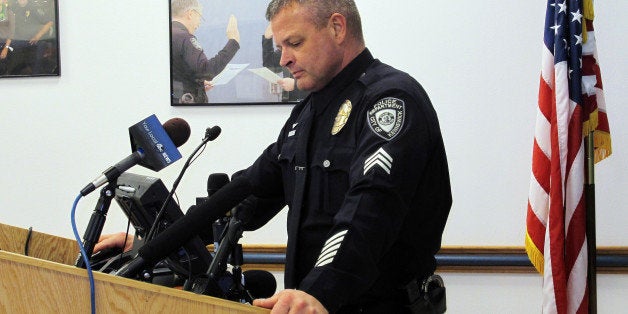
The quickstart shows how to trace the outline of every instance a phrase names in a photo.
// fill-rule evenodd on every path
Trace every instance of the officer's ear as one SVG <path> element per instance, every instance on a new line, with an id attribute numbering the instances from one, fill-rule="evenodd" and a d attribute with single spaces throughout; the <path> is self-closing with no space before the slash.
<path id="1" fill-rule="evenodd" d="M 329 22 L 329 26 L 331 34 L 337 43 L 341 43 L 345 40 L 347 29 L 346 19 L 341 13 L 335 13 L 330 16 Z"/>

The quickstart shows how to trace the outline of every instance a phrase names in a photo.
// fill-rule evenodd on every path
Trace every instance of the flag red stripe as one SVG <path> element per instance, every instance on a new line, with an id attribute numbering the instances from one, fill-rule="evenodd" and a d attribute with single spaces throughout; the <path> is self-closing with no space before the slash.
<path id="1" fill-rule="evenodd" d="M 545 80 L 541 77 L 539 88 L 539 96 L 538 107 L 540 111 L 545 117 L 549 122 L 551 119 L 551 115 L 553 110 L 552 105 L 551 99 L 553 98 L 553 93 L 552 89 Z"/>
<path id="2" fill-rule="evenodd" d="M 557 313 L 566 313 L 567 296 L 566 281 L 567 277 L 564 267 L 564 251 L 563 253 L 565 235 L 563 199 L 562 168 L 560 161 L 560 148 L 558 136 L 558 124 L 556 112 L 556 95 L 553 91 L 551 99 L 552 103 L 551 126 L 551 145 L 552 151 L 551 155 L 550 186 L 550 207 L 548 225 L 550 255 L 551 273 L 554 289 L 554 297 L 556 305 Z"/>
<path id="3" fill-rule="evenodd" d="M 532 210 L 530 203 L 528 203 L 527 218 L 526 216 L 527 221 L 526 222 L 528 233 L 530 237 L 535 244 L 539 251 L 543 254 L 544 248 L 544 240 L 545 226 L 537 217 Z"/>
<path id="4" fill-rule="evenodd" d="M 534 142 L 532 164 L 532 172 L 538 184 L 542 187 L 545 192 L 549 194 L 550 188 L 549 184 L 550 180 L 549 174 L 551 165 L 550 161 L 541 149 L 538 144 L 536 140 Z"/>

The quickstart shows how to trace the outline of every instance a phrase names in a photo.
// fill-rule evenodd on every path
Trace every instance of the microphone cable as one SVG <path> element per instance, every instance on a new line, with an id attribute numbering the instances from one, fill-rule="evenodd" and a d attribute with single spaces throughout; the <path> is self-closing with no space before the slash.
<path id="1" fill-rule="evenodd" d="M 75 217 L 76 208 L 80 199 L 83 195 L 79 193 L 74 202 L 71 211 L 71 223 L 74 235 L 77 242 L 84 262 L 86 266 L 88 276 L 90 285 L 91 314 L 96 314 L 95 291 L 95 286 L 92 269 L 88 258 L 83 245 L 76 226 Z"/>

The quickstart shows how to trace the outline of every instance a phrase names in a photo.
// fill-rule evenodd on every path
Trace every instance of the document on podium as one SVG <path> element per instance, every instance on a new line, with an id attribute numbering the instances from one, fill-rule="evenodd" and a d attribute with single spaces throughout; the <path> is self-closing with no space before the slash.
<path id="1" fill-rule="evenodd" d="M 250 71 L 266 80 L 271 83 L 277 83 L 277 81 L 281 79 L 281 77 L 269 69 L 265 67 L 261 67 L 263 68 L 249 69 L 249 71 Z"/>
<path id="2" fill-rule="evenodd" d="M 238 74 L 250 64 L 227 64 L 225 68 L 217 75 L 211 80 L 214 86 L 220 85 L 224 85 L 228 83 Z"/>

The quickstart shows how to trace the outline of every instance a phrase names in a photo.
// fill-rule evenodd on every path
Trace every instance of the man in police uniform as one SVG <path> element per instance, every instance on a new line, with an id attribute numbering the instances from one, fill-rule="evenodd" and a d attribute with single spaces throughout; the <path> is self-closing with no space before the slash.
<path id="1" fill-rule="evenodd" d="M 58 74 L 58 66 L 56 58 L 50 58 L 50 56 L 56 56 L 56 46 L 54 43 L 56 35 L 56 31 L 54 28 L 54 12 L 53 8 L 30 0 L 17 0 L 16 4 L 11 6 L 11 10 L 15 15 L 15 27 L 10 47 L 6 46 L 11 51 L 11 56 L 8 62 L 7 74 L 12 75 Z"/>
<path id="2" fill-rule="evenodd" d="M 288 207 L 288 238 L 285 275 L 285 289 L 267 300 L 255 300 L 255 305 L 273 309 L 272 313 L 320 312 L 343 313 L 411 313 L 417 309 L 412 289 L 435 271 L 435 256 L 440 247 L 442 234 L 452 202 L 446 154 L 436 113 L 425 91 L 412 77 L 375 59 L 365 47 L 359 14 L 353 0 L 271 0 L 267 12 L 276 45 L 282 52 L 280 64 L 288 69 L 297 81 L 297 88 L 312 93 L 294 108 L 279 136 L 242 175 L 250 181 L 256 196 L 266 198 L 283 197 Z"/>
<path id="3" fill-rule="evenodd" d="M 237 21 L 233 15 L 230 17 L 227 27 L 227 35 L 228 41 L 224 48 L 212 58 L 208 59 L 194 34 L 200 25 L 202 18 L 202 8 L 197 0 L 171 0 L 172 28 L 172 45 L 171 50 L 172 60 L 171 64 L 172 80 L 172 103 L 208 103 L 206 91 L 212 87 L 211 80 L 223 70 L 239 49 L 239 31 L 237 25 Z"/>
<path id="4" fill-rule="evenodd" d="M 270 145 L 253 164 L 239 175 L 252 186 L 253 194 L 261 200 L 274 200 L 256 208 L 247 224 L 248 229 L 260 227 L 288 204 L 288 237 L 284 289 L 268 299 L 256 299 L 254 305 L 272 309 L 271 313 L 435 313 L 421 292 L 436 268 L 435 254 L 440 249 L 442 234 L 452 202 L 446 155 L 437 116 L 425 91 L 412 77 L 375 59 L 365 47 L 359 14 L 353 0 L 271 0 L 267 12 L 276 44 L 282 52 L 280 64 L 288 69 L 297 81 L 297 88 L 312 92 L 293 109 L 276 142 Z M 97 247 L 121 246 L 125 239 L 124 235 L 101 240 Z"/>
<path id="5" fill-rule="evenodd" d="M 0 0 L 0 68 L 0 75 L 5 75 L 7 70 L 7 59 L 9 55 L 14 49 L 11 45 L 11 42 L 14 37 L 15 25 L 15 15 L 11 9 L 8 4 L 8 0 Z"/>

